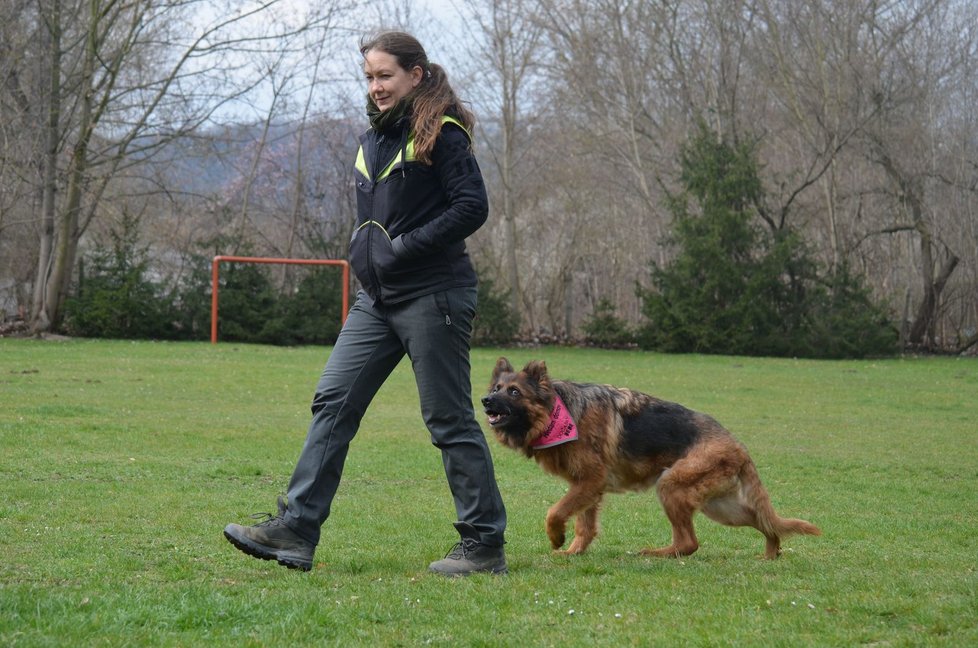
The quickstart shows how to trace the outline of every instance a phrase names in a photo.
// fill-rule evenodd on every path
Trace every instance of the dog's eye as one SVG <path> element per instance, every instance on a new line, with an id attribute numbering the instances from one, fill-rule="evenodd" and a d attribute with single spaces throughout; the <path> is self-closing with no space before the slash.
<path id="1" fill-rule="evenodd" d="M 514 387 L 510 387 L 508 391 L 511 396 L 517 397 L 521 395 L 521 393 L 518 388 Z"/>

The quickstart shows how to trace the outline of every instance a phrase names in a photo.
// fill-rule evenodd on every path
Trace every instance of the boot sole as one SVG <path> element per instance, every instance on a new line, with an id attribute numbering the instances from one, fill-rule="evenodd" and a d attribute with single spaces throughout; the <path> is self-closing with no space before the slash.
<path id="1" fill-rule="evenodd" d="M 252 542 L 244 538 L 238 538 L 225 529 L 223 534 L 231 544 L 244 553 L 250 556 L 263 560 L 275 560 L 278 564 L 291 569 L 295 569 L 307 572 L 311 570 L 312 565 L 311 561 L 304 561 L 292 559 L 281 555 L 277 552 Z"/>
<path id="2" fill-rule="evenodd" d="M 504 575 L 508 574 L 508 567 L 504 565 L 483 569 L 478 569 L 467 571 L 461 571 L 455 572 L 443 571 L 429 567 L 429 572 L 438 575 L 451 578 L 461 578 L 477 574 Z"/>

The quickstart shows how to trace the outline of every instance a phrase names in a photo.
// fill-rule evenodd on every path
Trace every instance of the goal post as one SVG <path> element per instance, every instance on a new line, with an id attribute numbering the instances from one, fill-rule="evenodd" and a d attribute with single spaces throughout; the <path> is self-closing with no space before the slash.
<path id="1" fill-rule="evenodd" d="M 346 260 L 326 259 L 320 260 L 281 258 L 255 257 L 219 255 L 212 259 L 212 293 L 211 316 L 211 344 L 217 344 L 219 291 L 219 267 L 221 263 L 241 263 L 336 266 L 342 268 L 342 291 L 341 324 L 345 323 L 349 306 L 349 264 Z"/>

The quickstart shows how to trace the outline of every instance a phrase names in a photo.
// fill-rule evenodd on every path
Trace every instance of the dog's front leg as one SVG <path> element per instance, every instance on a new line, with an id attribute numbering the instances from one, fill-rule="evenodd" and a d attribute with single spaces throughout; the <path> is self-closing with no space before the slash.
<path id="1" fill-rule="evenodd" d="M 563 499 L 550 508 L 547 513 L 545 525 L 547 534 L 550 540 L 552 548 L 556 551 L 562 547 L 566 538 L 566 524 L 569 516 L 564 513 L 561 507 Z"/>
<path id="2" fill-rule="evenodd" d="M 578 515 L 577 535 L 565 554 L 582 554 L 596 535 L 598 505 L 601 499 L 601 489 L 592 483 L 573 484 L 564 497 L 549 509 L 546 519 L 546 530 L 553 549 L 557 551 L 564 545 L 566 538 L 566 525 L 571 516 Z"/>
<path id="3" fill-rule="evenodd" d="M 569 548 L 564 553 L 571 555 L 583 553 L 599 533 L 598 517 L 600 502 L 599 502 L 576 515 L 575 532 L 574 538 Z"/>

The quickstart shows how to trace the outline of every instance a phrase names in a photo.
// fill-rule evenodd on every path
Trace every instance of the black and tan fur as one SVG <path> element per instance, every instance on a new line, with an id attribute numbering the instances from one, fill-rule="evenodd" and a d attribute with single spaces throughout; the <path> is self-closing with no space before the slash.
<path id="1" fill-rule="evenodd" d="M 517 373 L 506 358 L 498 358 L 483 406 L 499 442 L 532 458 L 546 471 L 569 481 L 570 489 L 547 513 L 546 528 L 553 550 L 568 554 L 583 553 L 598 534 L 599 510 L 604 493 L 643 490 L 654 486 L 672 527 L 672 544 L 640 551 L 645 555 L 674 557 L 692 554 L 699 547 L 692 521 L 697 510 L 723 525 L 756 527 L 766 538 L 765 558 L 774 559 L 781 553 L 781 539 L 790 534 L 820 535 L 819 529 L 805 520 L 778 517 L 746 448 L 713 418 L 643 393 L 619 387 L 551 380 L 544 361 L 531 362 Z M 532 449 L 531 444 L 547 428 L 556 392 L 577 424 L 579 439 L 545 449 Z M 564 552 L 566 525 L 571 516 L 576 516 L 573 542 Z"/>

